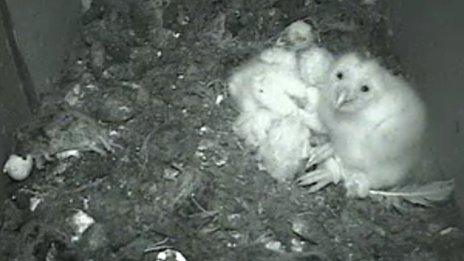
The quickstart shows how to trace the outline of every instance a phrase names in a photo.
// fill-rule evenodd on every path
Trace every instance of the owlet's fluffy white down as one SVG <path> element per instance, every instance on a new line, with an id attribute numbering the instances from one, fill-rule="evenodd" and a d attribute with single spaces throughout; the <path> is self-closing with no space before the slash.
<path id="1" fill-rule="evenodd" d="M 363 58 L 356 54 L 351 53 L 341 57 L 334 63 L 327 86 L 321 89 L 321 95 L 318 107 L 318 114 L 322 123 L 326 127 L 332 142 L 327 145 L 332 147 L 331 152 L 339 158 L 343 167 L 342 173 L 347 194 L 351 196 L 366 197 L 371 189 L 388 188 L 399 184 L 408 178 L 412 169 L 420 159 L 426 124 L 426 113 L 424 104 L 411 86 L 401 78 L 393 75 L 375 60 Z M 301 178 L 311 180 L 311 172 Z"/>
<path id="2" fill-rule="evenodd" d="M 293 179 L 295 173 L 304 166 L 304 160 L 308 158 L 310 150 L 310 139 L 312 130 L 321 131 L 322 128 L 315 111 L 319 95 L 315 85 L 319 83 L 328 69 L 332 57 L 322 49 L 313 46 L 313 38 L 310 26 L 302 22 L 296 22 L 287 28 L 277 42 L 277 46 L 266 50 L 237 69 L 228 80 L 229 91 L 239 107 L 240 114 L 234 125 L 234 130 L 245 142 L 249 146 L 257 150 L 258 156 L 266 170 L 276 179 L 281 181 Z M 317 67 L 319 61 L 312 65 L 311 70 L 315 73 L 305 72 L 312 85 L 308 85 L 300 76 L 297 52 L 303 48 L 309 49 L 301 53 L 311 59 L 327 59 L 323 64 L 323 69 Z"/>

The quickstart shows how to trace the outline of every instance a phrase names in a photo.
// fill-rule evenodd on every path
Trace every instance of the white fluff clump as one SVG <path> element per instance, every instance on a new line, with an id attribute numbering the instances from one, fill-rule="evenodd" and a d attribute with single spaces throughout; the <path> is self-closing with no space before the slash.
<path id="1" fill-rule="evenodd" d="M 311 27 L 303 22 L 294 22 L 281 35 L 275 47 L 265 50 L 250 61 L 238 68 L 228 80 L 228 84 L 230 93 L 237 103 L 241 113 L 234 125 L 234 130 L 245 142 L 249 146 L 257 150 L 259 158 L 268 172 L 275 178 L 279 180 L 290 180 L 303 165 L 304 159 L 308 157 L 311 129 L 321 130 L 322 126 L 316 116 L 316 105 L 319 94 L 317 89 L 307 86 L 301 79 L 298 66 L 297 50 L 311 46 L 314 40 Z"/>
<path id="2" fill-rule="evenodd" d="M 74 236 L 70 239 L 73 241 L 78 241 L 84 233 L 85 232 L 95 223 L 95 219 L 88 214 L 81 210 L 78 210 L 74 215 L 69 218 L 68 219 L 69 222 L 74 231 Z"/>
<path id="3" fill-rule="evenodd" d="M 334 57 L 329 51 L 324 48 L 320 47 L 314 47 L 305 51 L 300 55 L 298 63 L 300 76 L 305 83 L 309 86 L 317 88 L 326 88 L 325 84 L 327 83 L 329 72 L 334 62 Z"/>
<path id="4" fill-rule="evenodd" d="M 298 77 L 296 70 L 296 58 L 294 53 L 280 48 L 272 48 L 263 52 L 257 57 L 235 71 L 229 80 L 229 89 L 231 94 L 236 100 L 242 112 L 254 112 L 260 109 L 267 109 L 283 116 L 299 111 L 299 109 L 295 101 L 299 100 L 305 103 L 306 95 L 306 88 L 304 84 Z"/>
<path id="5" fill-rule="evenodd" d="M 249 146 L 253 147 L 257 147 L 264 142 L 268 135 L 268 131 L 271 127 L 273 122 L 279 119 L 279 117 L 269 110 L 265 109 L 258 109 L 253 111 L 246 111 L 241 113 L 235 122 L 234 126 L 234 130 L 240 137 L 244 139 L 245 143 Z"/>
<path id="6" fill-rule="evenodd" d="M 305 50 L 298 56 L 297 65 L 298 75 L 305 85 L 306 89 L 308 102 L 305 108 L 305 110 L 309 112 L 311 119 L 308 119 L 313 130 L 320 132 L 326 132 L 321 123 L 317 114 L 317 110 L 320 98 L 320 91 L 327 87 L 331 68 L 335 60 L 334 56 L 327 49 L 320 47 L 314 46 Z"/>
<path id="7" fill-rule="evenodd" d="M 275 45 L 281 47 L 286 47 L 293 50 L 297 50 L 306 48 L 314 44 L 316 38 L 310 25 L 302 21 L 296 21 L 289 25 L 280 35 Z"/>
<path id="8" fill-rule="evenodd" d="M 297 72 L 296 59 L 295 53 L 281 48 L 272 48 L 265 51 L 236 71 L 229 79 L 229 89 L 231 94 L 236 101 L 241 112 L 234 125 L 235 132 L 244 139 L 246 144 L 256 149 L 267 171 L 276 179 L 283 180 L 292 178 L 298 168 L 301 164 L 301 160 L 306 156 L 302 151 L 303 142 L 309 143 L 309 128 L 305 122 L 311 120 L 311 116 L 305 111 L 308 101 L 306 85 L 300 80 Z"/>
<path id="9" fill-rule="evenodd" d="M 25 159 L 19 156 L 13 154 L 9 158 L 5 164 L 3 170 L 3 172 L 8 174 L 11 178 L 17 181 L 21 181 L 26 179 L 30 174 L 32 170 L 33 164 L 33 160 L 31 155 L 27 155 Z"/>
<path id="10" fill-rule="evenodd" d="M 267 137 L 260 146 L 258 151 L 264 165 L 269 173 L 277 180 L 288 180 L 289 178 L 293 178 L 293 174 L 297 172 L 303 165 L 303 159 L 308 158 L 310 132 L 308 128 L 299 117 L 289 116 L 276 121 L 269 130 Z"/>

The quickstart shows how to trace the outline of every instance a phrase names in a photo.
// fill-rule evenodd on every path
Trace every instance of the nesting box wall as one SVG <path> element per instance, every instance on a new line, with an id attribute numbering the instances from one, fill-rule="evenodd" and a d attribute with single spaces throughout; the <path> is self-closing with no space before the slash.
<path id="1" fill-rule="evenodd" d="M 64 58 L 71 39 L 76 30 L 77 23 L 80 13 L 80 0 L 67 1 L 57 0 L 0 0 L 0 49 L 0 161 L 2 165 L 11 150 L 12 135 L 18 125 L 25 122 L 28 118 L 32 110 L 38 103 L 37 94 L 47 91 L 51 84 L 52 80 L 58 77 L 63 64 Z M 0 175 L 0 200 L 5 193 L 6 175 Z"/>
<path id="2" fill-rule="evenodd" d="M 441 169 L 448 174 L 458 176 L 458 180 L 462 180 L 462 185 L 458 184 L 456 190 L 460 202 L 464 209 L 464 163 L 463 159 L 464 153 L 464 36 L 461 32 L 464 25 L 464 17 L 462 13 L 464 2 L 459 0 L 436 1 L 430 0 L 409 0 L 407 1 L 392 1 L 392 19 L 396 24 L 394 32 L 395 39 L 393 46 L 407 72 L 412 74 L 427 105 L 429 115 L 435 153 L 439 157 Z"/>
<path id="3" fill-rule="evenodd" d="M 0 3 L 0 18 L 0 43 L 0 162 L 3 163 L 9 152 L 11 145 L 11 134 L 22 119 L 27 119 L 30 111 L 29 103 L 26 94 L 27 82 L 22 80 L 22 75 L 17 57 L 17 49 L 12 44 L 14 41 L 12 32 L 10 29 L 9 18 L 4 3 Z M 1 200 L 4 190 L 5 192 L 6 176 L 0 174 L 0 198 Z"/>
<path id="4" fill-rule="evenodd" d="M 30 74 L 36 90 L 39 94 L 49 90 L 54 80 L 58 78 L 63 65 L 63 59 L 69 47 L 70 40 L 77 28 L 77 22 L 80 14 L 81 2 L 80 0 L 16 0 L 5 0 L 10 11 L 13 29 L 15 33 L 18 46 L 24 59 L 30 70 Z"/>

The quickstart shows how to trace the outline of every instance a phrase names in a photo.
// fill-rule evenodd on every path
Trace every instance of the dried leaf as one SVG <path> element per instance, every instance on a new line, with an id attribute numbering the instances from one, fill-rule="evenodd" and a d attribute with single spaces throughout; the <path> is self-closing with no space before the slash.
<path id="1" fill-rule="evenodd" d="M 448 199 L 454 188 L 454 179 L 444 181 L 438 181 L 422 185 L 412 185 L 401 187 L 390 191 L 386 191 L 370 190 L 370 197 L 381 201 L 385 203 L 390 206 L 393 206 L 398 209 L 402 208 L 401 202 L 405 201 L 412 204 L 424 206 L 430 206 L 434 203 L 442 202 Z"/>

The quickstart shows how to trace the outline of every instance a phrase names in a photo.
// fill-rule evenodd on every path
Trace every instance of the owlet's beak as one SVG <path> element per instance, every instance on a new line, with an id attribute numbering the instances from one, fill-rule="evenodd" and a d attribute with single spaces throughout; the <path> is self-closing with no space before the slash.
<path id="1" fill-rule="evenodd" d="M 341 89 L 336 92 L 336 96 L 334 98 L 335 108 L 340 109 L 345 105 L 353 100 L 352 96 L 350 92 L 344 89 Z"/>
<path id="2" fill-rule="evenodd" d="M 338 91 L 336 97 L 335 102 L 335 106 L 338 108 L 344 103 L 347 97 L 347 95 L 346 91 Z"/>

